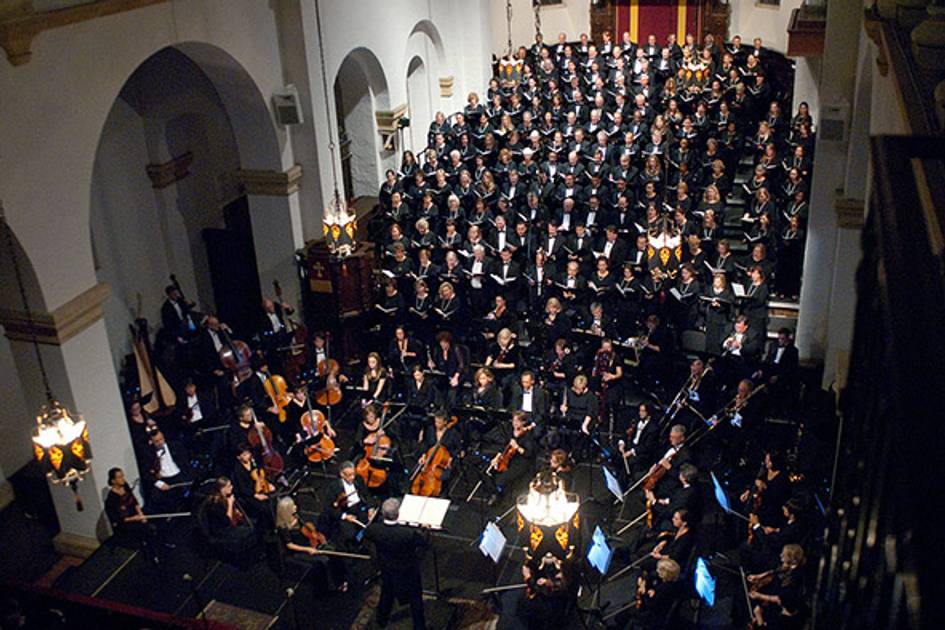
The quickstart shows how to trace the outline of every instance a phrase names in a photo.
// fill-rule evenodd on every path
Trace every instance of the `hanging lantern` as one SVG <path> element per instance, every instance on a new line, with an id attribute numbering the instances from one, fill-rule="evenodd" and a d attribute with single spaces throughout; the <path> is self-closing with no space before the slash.
<path id="1" fill-rule="evenodd" d="M 56 483 L 70 483 L 82 479 L 89 470 L 92 457 L 89 441 L 88 429 L 85 421 L 79 416 L 74 416 L 60 403 L 54 400 L 41 408 L 37 420 L 37 425 L 32 437 L 36 459 L 50 479 Z"/>

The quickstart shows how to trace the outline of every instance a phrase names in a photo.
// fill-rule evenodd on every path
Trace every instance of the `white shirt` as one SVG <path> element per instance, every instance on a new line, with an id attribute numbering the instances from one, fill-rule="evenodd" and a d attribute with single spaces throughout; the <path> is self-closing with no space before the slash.
<path id="1" fill-rule="evenodd" d="M 200 421 L 203 418 L 202 413 L 197 394 L 187 397 L 187 405 L 191 412 L 191 421 L 192 423 Z"/>
<path id="2" fill-rule="evenodd" d="M 741 356 L 741 351 L 744 338 L 744 333 L 736 333 L 732 336 L 738 343 L 738 347 L 732 349 L 731 354 L 735 356 Z"/>
<path id="3" fill-rule="evenodd" d="M 223 344 L 219 334 L 215 330 L 208 329 L 216 351 L 219 352 L 223 346 Z"/>
<path id="4" fill-rule="evenodd" d="M 611 250 L 613 249 L 613 242 L 608 240 L 605 244 L 604 246 L 603 253 L 605 257 L 609 259 L 611 254 Z"/>
<path id="5" fill-rule="evenodd" d="M 522 411 L 531 412 L 533 411 L 533 390 L 524 390 L 522 396 Z"/>
<path id="6" fill-rule="evenodd" d="M 664 455 L 662 459 L 667 460 L 671 460 L 677 453 L 679 449 L 677 447 L 671 446 Z"/>
<path id="7" fill-rule="evenodd" d="M 566 231 L 570 230 L 571 216 L 571 212 L 566 212 L 568 213 L 563 213 L 562 221 L 558 228 L 560 232 L 561 231 Z"/>
<path id="8" fill-rule="evenodd" d="M 358 504 L 361 500 L 357 493 L 356 486 L 352 483 L 342 480 L 343 489 L 347 499 L 346 498 L 348 509 Z"/>
<path id="9" fill-rule="evenodd" d="M 546 255 L 550 257 L 552 254 L 556 237 L 552 236 L 553 237 L 549 237 L 546 249 Z"/>
<path id="10" fill-rule="evenodd" d="M 782 357 L 784 351 L 784 347 L 780 346 L 778 346 L 774 360 L 774 364 L 779 364 Z"/>
<path id="11" fill-rule="evenodd" d="M 267 313 L 268 318 L 273 332 L 279 332 L 284 326 L 275 313 Z"/>
<path id="12" fill-rule="evenodd" d="M 161 480 L 170 478 L 174 477 L 180 474 L 181 471 L 174 461 L 169 450 L 169 446 L 166 444 L 158 450 L 157 453 L 159 461 L 159 473 L 160 479 L 157 484 L 163 483 Z"/>
<path id="13" fill-rule="evenodd" d="M 642 434 L 649 422 L 649 418 L 638 420 L 636 429 L 633 440 L 634 446 L 638 445 Z"/>
<path id="14" fill-rule="evenodd" d="M 500 251 L 504 249 L 506 244 L 506 231 L 501 231 L 497 233 L 497 250 Z"/>

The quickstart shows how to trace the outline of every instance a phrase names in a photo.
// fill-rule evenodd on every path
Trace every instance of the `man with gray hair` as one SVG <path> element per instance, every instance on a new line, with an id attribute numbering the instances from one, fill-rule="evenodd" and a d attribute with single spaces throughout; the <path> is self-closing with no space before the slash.
<path id="1" fill-rule="evenodd" d="M 377 623 L 380 628 L 386 628 L 395 599 L 401 604 L 410 604 L 414 630 L 425 628 L 425 623 L 422 596 L 421 552 L 429 543 L 429 538 L 421 530 L 399 524 L 398 520 L 401 501 L 397 498 L 388 498 L 382 503 L 381 512 L 382 522 L 372 523 L 365 532 L 365 538 L 374 545 L 376 552 L 376 559 L 381 578 L 381 592 L 377 610 Z"/>

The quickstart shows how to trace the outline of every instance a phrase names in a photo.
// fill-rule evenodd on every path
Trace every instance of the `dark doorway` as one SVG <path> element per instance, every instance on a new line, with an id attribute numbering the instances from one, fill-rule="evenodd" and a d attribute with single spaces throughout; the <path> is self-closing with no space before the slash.
<path id="1" fill-rule="evenodd" d="M 247 339 L 256 331 L 262 293 L 259 282 L 248 202 L 245 196 L 224 206 L 225 229 L 209 228 L 203 230 L 202 234 L 206 245 L 209 268 L 218 315 L 223 322 L 227 323 L 238 337 Z"/>

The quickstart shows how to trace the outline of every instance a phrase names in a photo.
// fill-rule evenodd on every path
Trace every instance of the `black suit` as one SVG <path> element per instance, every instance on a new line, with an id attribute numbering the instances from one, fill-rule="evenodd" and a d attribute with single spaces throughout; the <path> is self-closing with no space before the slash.
<path id="1" fill-rule="evenodd" d="M 377 610 L 377 622 L 380 627 L 386 627 L 395 598 L 401 604 L 410 604 L 414 629 L 425 629 L 425 623 L 422 596 L 421 563 L 422 555 L 420 551 L 430 544 L 428 537 L 418 529 L 386 522 L 369 525 L 364 536 L 375 546 L 378 567 L 381 575 L 381 592 Z"/>
<path id="2" fill-rule="evenodd" d="M 321 517 L 324 530 L 330 538 L 343 548 L 350 548 L 354 546 L 360 527 L 343 519 L 343 515 L 348 514 L 352 515 L 364 524 L 368 517 L 367 513 L 368 509 L 374 507 L 374 501 L 367 487 L 360 477 L 356 476 L 353 483 L 360 501 L 353 506 L 343 504 L 349 500 L 339 501 L 340 497 L 346 495 L 341 477 L 334 479 L 327 485 L 324 496 L 324 502 L 325 508 Z"/>
<path id="3" fill-rule="evenodd" d="M 531 414 L 532 420 L 541 422 L 546 418 L 549 407 L 549 398 L 547 392 L 541 387 L 536 384 L 532 386 L 532 407 Z M 511 411 L 519 411 L 523 410 L 523 402 L 524 392 L 520 384 L 516 383 L 513 387 L 508 406 Z"/>

